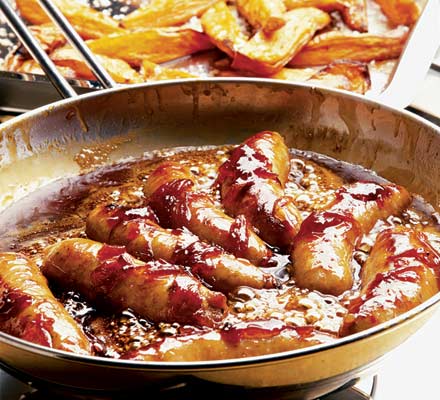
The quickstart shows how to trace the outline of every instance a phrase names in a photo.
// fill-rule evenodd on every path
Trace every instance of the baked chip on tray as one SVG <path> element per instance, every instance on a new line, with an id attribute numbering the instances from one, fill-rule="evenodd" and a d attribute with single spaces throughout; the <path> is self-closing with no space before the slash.
<path id="1" fill-rule="evenodd" d="M 355 30 L 362 32 L 368 31 L 368 22 L 366 10 L 366 0 L 285 0 L 286 9 L 291 9 L 305 7 L 315 7 L 327 12 L 339 11 L 344 21 L 349 28 Z"/>
<path id="2" fill-rule="evenodd" d="M 162 27 L 179 25 L 187 22 L 190 18 L 199 16 L 207 10 L 211 6 L 215 4 L 217 0 L 153 0 L 146 5 L 141 7 L 123 18 L 122 24 L 125 28 L 132 29 L 136 29 L 140 27 Z"/>
<path id="3" fill-rule="evenodd" d="M 372 88 L 370 74 L 374 73 L 374 82 L 386 81 L 391 72 L 385 68 L 380 72 L 384 77 L 376 80 L 377 70 L 376 63 L 397 61 L 408 39 L 409 30 L 419 18 L 423 0 L 193 0 L 153 0 L 149 2 L 125 7 L 128 11 L 123 15 L 111 5 L 107 10 L 97 10 L 78 1 L 55 0 L 58 6 L 99 58 L 103 65 L 118 83 L 134 83 L 172 79 L 212 77 L 259 77 L 309 83 L 313 85 L 331 87 L 363 94 L 371 90 L 377 91 L 378 87 Z M 36 0 L 16 0 L 17 7 L 24 19 L 29 22 L 35 35 L 63 73 L 70 78 L 94 80 L 94 75 L 74 51 L 65 45 L 65 38 L 50 22 Z M 2 67 L 15 72 L 41 73 L 39 68 L 23 48 L 12 50 Z"/>
<path id="4" fill-rule="evenodd" d="M 123 30 L 118 26 L 118 22 L 104 13 L 95 10 L 77 1 L 59 0 L 53 1 L 63 12 L 66 17 L 77 30 L 80 35 L 85 39 L 97 38 L 107 34 L 119 32 Z M 27 20 L 31 23 L 37 25 L 48 23 L 51 21 L 50 19 L 39 5 L 37 0 L 16 0 L 15 3 L 23 18 Z"/>

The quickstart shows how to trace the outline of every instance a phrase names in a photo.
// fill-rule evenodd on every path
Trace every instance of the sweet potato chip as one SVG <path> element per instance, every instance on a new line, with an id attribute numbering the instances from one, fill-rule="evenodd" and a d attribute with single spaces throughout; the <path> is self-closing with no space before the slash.
<path id="1" fill-rule="evenodd" d="M 236 3 L 239 11 L 247 20 L 252 26 L 258 29 L 262 28 L 265 33 L 269 34 L 285 25 L 285 21 L 282 15 L 286 12 L 286 8 L 282 0 L 237 0 Z"/>
<path id="2" fill-rule="evenodd" d="M 336 11 L 340 12 L 346 24 L 352 29 L 362 32 L 366 32 L 368 29 L 368 25 L 366 9 L 366 0 L 284 0 L 286 6 L 289 10 L 302 7 L 315 7 L 327 12 Z"/>
<path id="3" fill-rule="evenodd" d="M 214 73 L 211 75 L 218 77 L 254 77 L 255 75 L 247 71 L 241 71 L 231 68 L 232 60 L 227 57 L 226 58 L 222 58 L 214 62 L 213 66 L 215 67 Z"/>
<path id="4" fill-rule="evenodd" d="M 139 7 L 119 21 L 86 5 L 84 0 L 54 0 L 82 37 L 87 39 L 90 47 L 117 82 L 126 83 L 211 76 L 235 76 L 239 77 L 266 76 L 270 78 L 306 82 L 363 93 L 371 88 L 370 77 L 364 63 L 398 58 L 406 42 L 409 29 L 404 26 L 382 35 L 368 32 L 365 0 L 130 0 L 130 4 Z M 96 78 L 74 50 L 66 44 L 65 38 L 50 21 L 36 0 L 16 0 L 17 6 L 24 18 L 37 25 L 31 27 L 36 37 L 66 76 L 87 79 Z M 391 25 L 411 25 L 419 18 L 420 11 L 415 0 L 375 0 L 389 20 L 388 28 L 381 12 L 379 23 L 374 13 L 370 15 L 373 24 L 378 23 L 387 31 Z M 5 58 L 4 67 L 13 71 L 43 73 L 23 47 L 19 47 Z M 343 16 L 332 25 L 329 12 L 338 11 Z"/>
<path id="5" fill-rule="evenodd" d="M 44 50 L 49 53 L 51 52 L 56 48 L 62 46 L 66 43 L 66 39 L 59 29 L 55 25 L 51 23 L 39 25 L 34 25 L 29 27 L 34 36 L 39 42 Z"/>
<path id="6" fill-rule="evenodd" d="M 70 47 L 64 47 L 56 49 L 51 55 L 51 58 L 57 66 L 67 67 L 75 71 L 76 77 L 83 79 L 96 80 L 94 75 L 77 51 Z M 105 56 L 97 55 L 97 58 L 100 63 L 117 83 L 138 83 L 143 82 L 143 78 L 138 72 L 131 68 L 129 64 L 122 60 L 118 59 L 113 59 Z"/>
<path id="7" fill-rule="evenodd" d="M 218 49 L 214 49 L 205 51 L 192 55 L 189 57 L 185 57 L 172 61 L 165 63 L 160 66 L 169 69 L 175 69 L 186 72 L 194 76 L 202 77 L 215 76 L 215 74 L 218 70 L 216 65 L 218 61 L 225 57 Z M 229 57 L 225 59 L 230 60 Z"/>
<path id="8" fill-rule="evenodd" d="M 8 54 L 0 65 L 2 70 L 17 72 L 18 72 L 18 68 L 20 68 L 23 63 L 24 63 L 25 59 L 22 54 L 18 53 L 17 51 L 13 51 Z"/>
<path id="9" fill-rule="evenodd" d="M 370 87 L 370 82 L 367 65 L 360 63 L 335 63 L 319 71 L 308 80 L 309 83 L 315 83 L 334 88 L 346 90 L 362 94 L 366 93 Z"/>
<path id="10" fill-rule="evenodd" d="M 15 72 L 42 75 L 46 75 L 38 63 L 32 59 L 30 59 L 21 63 L 18 67 L 18 64 L 14 69 Z M 74 70 L 68 67 L 57 67 L 58 71 L 66 78 L 73 79 L 78 78 Z"/>
<path id="11" fill-rule="evenodd" d="M 241 29 L 236 18 L 224 1 L 220 1 L 206 11 L 201 18 L 201 22 L 204 30 L 214 44 L 232 58 L 234 57 L 236 51 L 245 44 L 248 38 L 244 34 Z"/>
<path id="12" fill-rule="evenodd" d="M 170 68 L 165 68 L 161 66 L 151 62 L 144 60 L 142 64 L 141 72 L 144 77 L 146 81 L 156 81 L 174 79 L 192 78 L 196 78 L 197 76 L 182 70 Z"/>
<path id="13" fill-rule="evenodd" d="M 54 2 L 60 9 L 69 21 L 83 38 L 88 39 L 98 38 L 104 35 L 124 31 L 118 25 L 117 21 L 105 14 L 75 1 L 63 0 L 54 0 Z M 39 5 L 37 0 L 16 0 L 17 7 L 23 17 L 30 22 L 37 25 L 50 22 L 49 17 Z"/>
<path id="14" fill-rule="evenodd" d="M 318 72 L 323 68 L 321 67 L 311 67 L 307 68 L 284 68 L 275 74 L 269 77 L 273 79 L 286 80 L 296 82 L 304 82 L 310 79 Z"/>
<path id="15" fill-rule="evenodd" d="M 46 24 L 29 26 L 30 31 L 40 44 L 43 50 L 44 50 L 48 53 L 52 52 L 56 48 L 62 46 L 66 43 L 66 39 L 55 25 L 48 23 Z M 9 54 L 13 56 L 16 55 L 24 60 L 32 58 L 31 57 L 24 45 L 20 44 L 16 47 L 15 51 Z"/>
<path id="16" fill-rule="evenodd" d="M 306 82 L 323 86 L 351 91 L 364 94 L 370 87 L 370 83 L 367 65 L 360 63 L 342 62 L 323 67 L 295 68 L 284 68 L 279 72 L 270 78 L 300 82 Z"/>
<path id="17" fill-rule="evenodd" d="M 339 60 L 344 60 L 365 62 L 395 58 L 399 56 L 404 46 L 407 36 L 407 31 L 401 31 L 398 36 L 381 36 L 369 34 L 350 34 L 338 32 L 330 32 L 322 34 L 316 37 L 306 45 L 298 55 L 292 59 L 289 65 L 294 66 L 304 66 L 327 65 Z"/>
<path id="18" fill-rule="evenodd" d="M 124 27 L 131 29 L 153 27 L 163 27 L 183 24 L 194 16 L 199 16 L 204 12 L 218 0 L 155 0 L 127 15 L 122 21 Z"/>
<path id="19" fill-rule="evenodd" d="M 391 24 L 395 26 L 402 25 L 406 25 L 410 26 L 414 24 L 417 20 L 420 14 L 420 10 L 417 4 L 414 0 L 375 0 L 379 5 L 384 13 L 387 17 Z"/>
<path id="20" fill-rule="evenodd" d="M 156 63 L 161 63 L 182 57 L 200 51 L 209 49 L 213 47 L 207 36 L 191 29 L 169 28 L 151 28 L 149 29 L 134 31 L 128 31 L 124 33 L 104 37 L 94 40 L 88 42 L 90 49 L 97 54 L 105 55 L 111 58 L 122 59 L 134 66 L 139 66 L 144 59 Z"/>
<path id="21" fill-rule="evenodd" d="M 326 26 L 330 21 L 330 16 L 326 13 L 316 8 L 299 8 L 285 13 L 286 24 L 282 28 L 277 30 L 269 37 L 262 32 L 257 32 L 248 42 L 243 45 L 235 55 L 232 66 L 233 68 L 250 71 L 258 75 L 270 75 L 279 71 L 296 54 L 309 42 L 314 35 L 316 31 Z"/>

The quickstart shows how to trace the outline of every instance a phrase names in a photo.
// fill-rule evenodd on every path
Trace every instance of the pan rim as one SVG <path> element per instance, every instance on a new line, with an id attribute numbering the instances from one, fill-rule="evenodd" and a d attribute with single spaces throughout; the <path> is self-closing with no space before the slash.
<path id="1" fill-rule="evenodd" d="M 181 372 L 185 371 L 207 371 L 237 368 L 281 362 L 288 359 L 298 358 L 340 347 L 383 333 L 421 315 L 440 302 L 440 292 L 418 306 L 390 320 L 361 332 L 337 339 L 333 342 L 289 351 L 251 357 L 219 360 L 190 362 L 164 362 L 160 361 L 152 362 L 119 359 L 75 354 L 35 344 L 2 332 L 0 332 L 0 341 L 18 348 L 45 356 L 72 362 L 83 363 L 114 368 L 127 368 L 154 371 Z M 3 123 L 0 128 L 0 133 L 9 129 L 19 122 L 42 114 L 47 115 L 48 109 L 53 112 L 78 102 L 120 92 L 141 90 L 145 88 L 152 88 L 190 84 L 205 85 L 222 83 L 240 85 L 274 86 L 278 89 L 293 89 L 302 88 L 320 92 L 325 96 L 332 95 L 357 101 L 361 103 L 382 108 L 423 125 L 440 135 L 440 127 L 421 117 L 406 110 L 401 110 L 356 93 L 351 93 L 343 90 L 327 88 L 311 84 L 280 81 L 274 79 L 250 78 L 212 78 L 206 79 L 191 78 L 170 80 L 162 82 L 144 83 L 101 90 L 58 101 L 30 111 Z"/>
<path id="2" fill-rule="evenodd" d="M 295 358 L 299 358 L 330 350 L 379 335 L 396 327 L 402 327 L 404 323 L 420 316 L 425 312 L 434 307 L 440 302 L 440 292 L 425 302 L 401 315 L 383 323 L 363 331 L 345 337 L 339 338 L 333 342 L 282 352 L 256 356 L 231 359 L 185 362 L 145 361 L 129 360 L 77 354 L 43 346 L 0 332 L 0 341 L 26 351 L 32 350 L 33 353 L 65 361 L 90 364 L 96 366 L 115 368 L 124 368 L 154 371 L 179 372 L 188 371 L 192 372 L 201 371 L 205 372 L 209 371 L 236 368 L 241 368 L 272 363 L 278 363 Z"/>
<path id="3" fill-rule="evenodd" d="M 253 84 L 258 86 L 265 85 L 288 89 L 303 88 L 308 89 L 326 94 L 335 94 L 341 97 L 356 100 L 374 107 L 379 106 L 384 109 L 404 116 L 410 119 L 423 124 L 440 134 L 440 127 L 432 122 L 405 109 L 402 110 L 364 95 L 340 89 L 333 88 L 329 88 L 305 82 L 291 82 L 268 78 L 217 77 L 211 78 L 190 78 L 172 79 L 164 81 L 148 83 L 148 82 L 126 85 L 120 85 L 114 88 L 103 89 L 69 98 L 59 100 L 53 103 L 48 104 L 22 114 L 2 123 L 0 127 L 0 132 L 8 129 L 14 124 L 30 117 L 37 116 L 41 113 L 53 112 L 62 107 L 91 98 L 102 97 L 108 94 L 113 94 L 126 91 L 135 91 L 144 88 L 150 88 L 171 86 L 185 84 L 215 84 L 219 83 L 234 84 Z"/>

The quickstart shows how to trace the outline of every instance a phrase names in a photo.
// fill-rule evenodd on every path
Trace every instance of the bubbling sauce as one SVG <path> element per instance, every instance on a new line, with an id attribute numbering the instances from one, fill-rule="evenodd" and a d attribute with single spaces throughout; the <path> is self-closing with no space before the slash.
<path id="1" fill-rule="evenodd" d="M 139 160 L 122 162 L 109 166 L 105 166 L 79 176 L 62 179 L 38 190 L 15 204 L 0 215 L 0 251 L 13 251 L 25 253 L 40 264 L 43 250 L 49 245 L 70 237 L 85 237 L 85 222 L 90 211 L 99 204 L 115 203 L 134 208 L 142 207 L 146 200 L 141 187 L 150 174 L 163 160 L 176 161 L 188 166 L 195 179 L 196 192 L 209 193 L 217 205 L 221 206 L 219 193 L 214 184 L 218 175 L 218 168 L 228 158 L 231 146 L 181 148 L 152 153 Z M 275 248 L 274 265 L 263 269 L 282 282 L 281 287 L 274 289 L 253 289 L 249 287 L 240 287 L 228 294 L 230 313 L 225 320 L 223 334 L 228 341 L 235 342 L 243 333 L 240 329 L 241 324 L 258 319 L 282 321 L 289 326 L 306 330 L 314 327 L 324 332 L 338 334 L 350 300 L 357 297 L 360 283 L 359 272 L 368 255 L 378 233 L 386 228 L 402 225 L 428 231 L 437 230 L 436 216 L 431 207 L 415 196 L 413 202 L 401 215 L 378 221 L 369 234 L 364 236 L 353 257 L 354 285 L 352 289 L 337 297 L 322 294 L 318 292 L 297 288 L 287 272 L 290 257 Z M 167 323 L 154 324 L 128 310 L 116 313 L 96 308 L 77 293 L 52 286 L 54 294 L 82 327 L 92 343 L 95 355 L 119 358 L 124 353 L 161 341 L 166 336 L 187 333 L 191 327 Z M 285 191 L 287 195 L 293 197 L 304 219 L 313 211 L 322 209 L 335 199 L 337 189 L 344 184 L 360 180 L 381 183 L 387 182 L 371 171 L 310 152 L 292 150 L 290 175 Z M 279 334 L 275 321 L 268 331 L 270 335 Z M 259 332 L 262 328 L 255 322 L 254 330 Z"/>

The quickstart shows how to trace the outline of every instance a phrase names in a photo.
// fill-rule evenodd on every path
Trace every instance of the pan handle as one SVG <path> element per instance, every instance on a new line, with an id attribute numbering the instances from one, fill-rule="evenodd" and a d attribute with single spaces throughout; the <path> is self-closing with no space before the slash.
<path id="1" fill-rule="evenodd" d="M 8 0 L 0 0 L 0 9 L 3 13 L 9 25 L 14 32 L 32 56 L 40 65 L 55 88 L 63 98 L 68 98 L 75 97 L 78 95 L 65 78 L 62 76 L 41 46 L 21 19 L 11 5 Z"/>
<path id="2" fill-rule="evenodd" d="M 93 73 L 104 88 L 113 88 L 117 86 L 117 84 L 110 75 L 100 64 L 96 57 L 60 10 L 53 2 L 52 0 L 38 0 L 39 3 L 43 8 L 54 23 L 63 33 L 69 42 L 80 54 Z"/>

